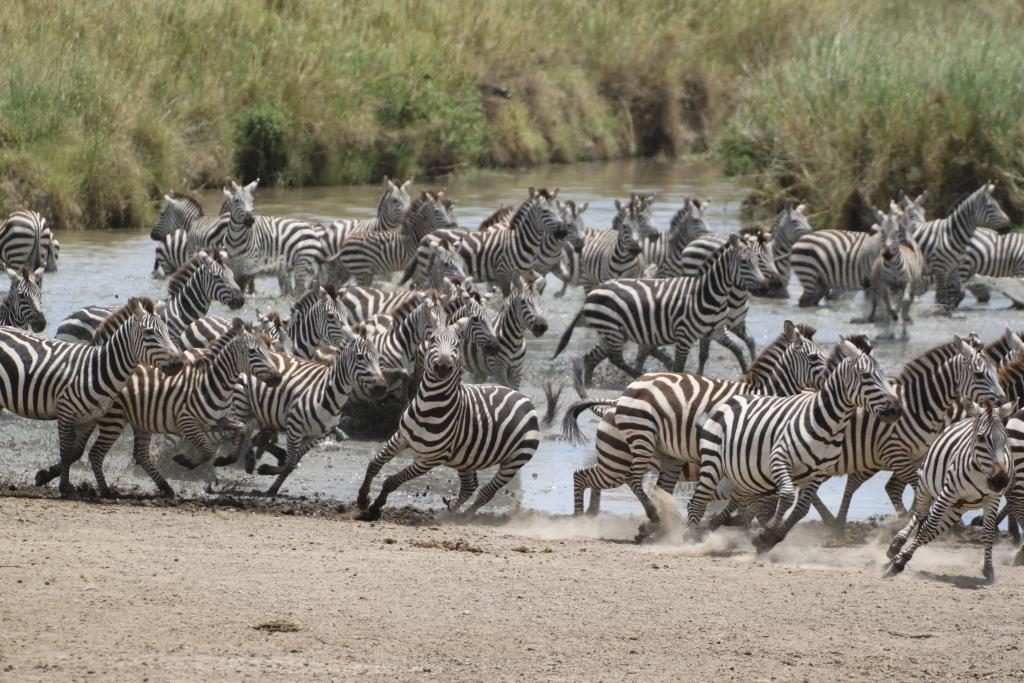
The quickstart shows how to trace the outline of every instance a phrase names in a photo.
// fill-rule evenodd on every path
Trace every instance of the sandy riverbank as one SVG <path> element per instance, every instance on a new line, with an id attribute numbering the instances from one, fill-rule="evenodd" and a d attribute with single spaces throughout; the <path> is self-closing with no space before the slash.
<path id="1" fill-rule="evenodd" d="M 982 586 L 980 547 L 950 538 L 923 549 L 903 576 L 886 582 L 879 578 L 888 531 L 860 527 L 856 542 L 823 548 L 820 530 L 807 525 L 766 557 L 757 558 L 743 535 L 730 530 L 697 547 L 676 540 L 643 548 L 629 543 L 637 520 L 617 517 L 577 520 L 532 514 L 467 526 L 409 511 L 372 525 L 352 521 L 333 504 L 292 503 L 228 505 L 150 501 L 70 502 L 41 497 L 0 497 L 0 624 L 0 680 L 549 680 L 830 679 L 1022 677 L 1024 668 L 1018 631 L 1024 568 L 1011 567 L 1009 542 L 996 546 L 998 584 Z"/>

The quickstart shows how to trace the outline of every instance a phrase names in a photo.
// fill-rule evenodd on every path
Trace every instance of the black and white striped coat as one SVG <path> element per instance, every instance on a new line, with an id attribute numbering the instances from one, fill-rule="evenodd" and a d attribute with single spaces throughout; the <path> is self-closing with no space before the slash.
<path id="1" fill-rule="evenodd" d="M 173 193 L 164 196 L 165 204 L 149 236 L 158 243 L 154 261 L 153 276 L 172 274 L 197 252 L 202 251 L 212 252 L 221 249 L 228 227 L 228 217 L 226 209 L 216 216 L 206 216 L 198 198 L 190 194 Z"/>
<path id="2" fill-rule="evenodd" d="M 45 329 L 47 322 L 42 307 L 42 295 L 37 279 L 42 276 L 43 269 L 39 268 L 33 272 L 26 266 L 22 266 L 18 269 L 7 268 L 7 274 L 10 279 L 10 287 L 7 295 L 0 304 L 0 326 L 30 329 L 34 332 L 39 333 Z"/>
<path id="3" fill-rule="evenodd" d="M 9 269 L 17 269 L 24 265 L 33 271 L 43 268 L 46 273 L 56 271 L 57 249 L 52 232 L 43 216 L 36 211 L 22 210 L 11 213 L 0 226 L 0 265 Z M 36 278 L 38 284 L 42 285 L 42 275 Z"/>
<path id="4" fill-rule="evenodd" d="M 0 408 L 23 417 L 40 420 L 57 420 L 61 462 L 51 474 L 45 470 L 36 476 L 40 485 L 60 474 L 60 490 L 64 495 L 72 492 L 69 476 L 70 465 L 80 458 L 96 420 L 105 412 L 137 364 L 144 362 L 159 366 L 170 373 L 181 368 L 180 353 L 170 340 L 164 322 L 154 314 L 152 301 L 132 298 L 126 306 L 128 314 L 104 345 L 88 346 L 43 337 L 12 328 L 0 328 Z"/>
<path id="5" fill-rule="evenodd" d="M 177 340 L 181 348 L 188 350 L 207 348 L 228 331 L 232 325 L 232 320 L 221 316 L 205 316 L 193 322 L 183 331 Z M 286 353 L 293 353 L 293 344 L 288 331 L 289 320 L 284 320 L 273 310 L 258 316 L 253 325 L 253 330 L 267 336 L 271 350 Z"/>
<path id="6" fill-rule="evenodd" d="M 735 396 L 711 411 L 701 428 L 700 443 L 701 466 L 697 486 L 688 507 L 688 521 L 692 531 L 697 532 L 708 501 L 719 492 L 733 503 L 747 503 L 773 512 L 754 544 L 760 553 L 776 545 L 806 513 L 818 488 L 829 476 L 828 471 L 840 454 L 841 438 L 857 408 L 862 407 L 892 422 L 901 416 L 901 405 L 876 360 L 840 337 L 840 346 L 846 357 L 832 372 L 821 390 L 788 397 L 754 396 Z M 795 500 L 797 506 L 785 517 Z M 795 492 L 800 487 L 799 501 Z"/>
<path id="7" fill-rule="evenodd" d="M 283 463 L 275 466 L 261 465 L 258 473 L 278 476 L 267 492 L 274 496 L 307 451 L 327 435 L 333 433 L 340 420 L 342 409 L 357 385 L 372 398 L 381 398 L 388 388 L 379 366 L 377 350 L 367 338 L 357 336 L 348 343 L 329 365 L 284 354 L 271 353 L 275 368 L 281 375 L 281 382 L 273 388 L 250 374 L 243 374 L 235 387 L 231 402 L 231 417 L 259 430 L 262 435 L 271 436 L 277 432 L 284 432 L 288 439 Z M 248 451 L 251 441 L 245 437 L 232 457 L 217 464 L 229 464 Z M 247 462 L 247 469 L 251 470 L 252 463 Z"/>
<path id="8" fill-rule="evenodd" d="M 647 258 L 650 263 L 657 266 L 654 272 L 657 277 L 675 277 L 682 276 L 682 252 L 695 239 L 710 232 L 705 216 L 707 201 L 686 197 L 682 207 L 674 214 L 665 238 L 654 242 L 646 241 L 649 246 Z"/>
<path id="9" fill-rule="evenodd" d="M 459 473 L 460 487 L 458 496 L 447 505 L 450 511 L 457 511 L 478 488 L 477 471 L 492 466 L 498 466 L 497 474 L 479 492 L 466 513 L 471 514 L 487 503 L 533 456 L 539 443 L 540 435 L 536 411 L 528 397 L 511 389 L 490 385 L 465 385 L 461 383 L 460 332 L 457 325 L 443 328 L 433 335 L 425 359 L 425 370 L 413 401 L 403 414 L 398 429 L 370 462 L 358 494 L 357 505 L 364 510 L 361 519 L 378 519 L 389 494 L 403 484 L 442 464 L 455 469 Z M 413 463 L 386 479 L 372 506 L 369 497 L 371 483 L 385 464 L 407 448 L 413 452 Z"/>
<path id="10" fill-rule="evenodd" d="M 966 418 L 952 425 L 941 434 L 929 448 L 918 474 L 918 485 L 909 522 L 897 534 L 887 550 L 891 561 L 886 573 L 887 577 L 901 572 L 919 547 L 928 543 L 960 520 L 965 511 L 984 508 L 983 533 L 984 553 L 983 574 L 991 583 L 995 577 L 992 559 L 992 548 L 996 534 L 996 519 L 1000 497 L 1010 482 L 1011 470 L 1006 422 L 1016 410 L 1017 401 L 1000 405 L 989 403 L 981 407 L 969 404 Z M 908 545 L 907 540 L 916 527 L 916 534 Z"/>
<path id="11" fill-rule="evenodd" d="M 871 268 L 881 248 L 881 238 L 880 234 L 847 230 L 826 229 L 814 231 L 799 238 L 792 248 L 791 266 L 803 290 L 798 304 L 803 307 L 816 306 L 826 296 L 835 296 L 843 292 L 852 292 L 861 289 L 870 278 Z"/>
<path id="12" fill-rule="evenodd" d="M 338 253 L 346 240 L 355 235 L 395 229 L 400 225 L 403 216 L 409 207 L 411 202 L 409 191 L 413 182 L 411 178 L 399 186 L 385 175 L 383 192 L 379 200 L 375 217 L 368 219 L 344 219 L 332 222 L 326 226 L 316 226 L 324 245 L 324 256 L 328 259 Z"/>
<path id="13" fill-rule="evenodd" d="M 885 327 L 879 338 L 890 339 L 895 337 L 895 325 L 898 320 L 902 323 L 901 338 L 908 339 L 908 326 L 912 323 L 910 309 L 915 299 L 924 293 L 927 287 L 924 271 L 924 257 L 909 230 L 909 221 L 894 203 L 888 215 L 876 212 L 882 242 L 879 253 L 871 267 L 869 278 L 865 285 L 865 303 L 868 309 L 866 317 L 852 322 L 873 322 Z"/>
<path id="14" fill-rule="evenodd" d="M 236 318 L 232 327 L 208 349 L 190 352 L 194 359 L 175 375 L 168 375 L 149 365 L 141 365 L 135 368 L 109 409 L 99 420 L 97 438 L 89 452 L 89 460 L 101 495 L 110 496 L 102 467 L 106 455 L 129 423 L 134 432 L 133 460 L 144 469 L 165 496 L 173 497 L 173 490 L 153 463 L 149 450 L 152 433 L 181 435 L 199 453 L 199 462 L 175 458 L 181 463 L 191 467 L 214 457 L 218 446 L 209 433 L 232 428 L 237 432 L 242 426 L 229 420 L 228 409 L 232 392 L 240 374 L 248 373 L 273 386 L 281 380 L 273 364 L 266 343 L 244 326 L 241 320 Z"/>
<path id="15" fill-rule="evenodd" d="M 544 316 L 537 281 L 531 278 L 524 280 L 517 277 L 510 293 L 503 301 L 500 309 L 492 319 L 493 332 L 498 345 L 496 352 L 486 354 L 483 348 L 477 345 L 470 345 L 471 352 L 464 354 L 467 369 L 479 384 L 490 379 L 503 386 L 518 390 L 521 383 L 526 352 L 526 333 L 528 329 L 536 338 L 541 336 L 548 330 L 548 324 Z"/>
<path id="16" fill-rule="evenodd" d="M 660 471 L 658 486 L 671 494 L 684 465 L 699 463 L 699 428 L 707 414 L 733 396 L 740 394 L 793 395 L 807 388 L 819 388 L 826 376 L 825 357 L 820 347 L 812 341 L 813 329 L 794 325 L 786 320 L 782 333 L 761 352 L 742 381 L 722 380 L 684 373 L 648 373 L 630 383 L 620 397 L 614 400 L 582 401 L 568 409 L 563 424 L 563 436 L 576 444 L 583 439 L 575 420 L 583 410 L 597 406 L 605 407 L 598 426 L 596 439 L 597 463 L 574 473 L 574 512 L 582 514 L 585 490 L 591 489 L 588 513 L 598 512 L 601 491 L 628 483 L 654 524 L 658 521 L 655 508 L 643 488 L 643 476 L 656 462 Z"/>
<path id="17" fill-rule="evenodd" d="M 229 216 L 229 223 L 222 247 L 227 251 L 231 266 L 239 283 L 248 288 L 255 275 L 267 273 L 276 274 L 281 294 L 290 294 L 297 287 L 303 289 L 316 274 L 324 254 L 320 237 L 308 222 L 289 218 L 258 216 L 253 215 L 253 195 L 258 183 L 258 179 L 241 188 L 232 181 L 232 191 L 224 190 Z"/>
<path id="18" fill-rule="evenodd" d="M 629 340 L 648 348 L 675 343 L 673 371 L 683 371 L 691 345 L 709 333 L 725 319 L 728 312 L 728 303 L 738 290 L 763 291 L 766 285 L 755 252 L 737 236 L 731 236 L 728 242 L 708 265 L 701 276 L 646 280 L 625 279 L 609 282 L 587 294 L 582 308 L 563 335 L 555 352 L 555 357 L 567 346 L 576 325 L 581 321 L 598 333 L 598 345 L 586 353 L 576 368 L 577 374 L 582 373 L 581 384 L 588 386 L 594 369 L 605 358 L 634 378 L 639 374 L 634 368 L 627 366 L 622 356 L 623 345 Z"/>

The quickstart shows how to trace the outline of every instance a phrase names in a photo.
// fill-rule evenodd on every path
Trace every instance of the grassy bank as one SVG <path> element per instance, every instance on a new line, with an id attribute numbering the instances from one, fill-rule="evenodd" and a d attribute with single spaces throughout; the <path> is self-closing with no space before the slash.
<path id="1" fill-rule="evenodd" d="M 710 150 L 737 172 L 754 173 L 769 198 L 785 192 L 810 200 L 824 222 L 843 219 L 889 186 L 931 187 L 937 206 L 977 178 L 995 177 L 1016 207 L 1022 165 L 1021 85 L 1024 57 L 1012 37 L 1022 26 L 1018 4 L 1001 0 L 980 9 L 969 3 L 867 3 L 852 10 L 837 0 L 691 0 L 560 2 L 539 1 L 346 3 L 233 0 L 42 2 L 16 0 L 0 17 L 0 204 L 0 213 L 32 204 L 64 229 L 146 223 L 161 192 L 219 183 L 228 175 L 296 185 L 376 181 L 381 175 L 442 174 L 472 165 L 501 166 Z"/>

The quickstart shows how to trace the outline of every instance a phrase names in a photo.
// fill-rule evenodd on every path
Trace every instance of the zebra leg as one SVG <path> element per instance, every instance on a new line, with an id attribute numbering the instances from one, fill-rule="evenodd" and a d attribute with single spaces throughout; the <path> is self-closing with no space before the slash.
<path id="1" fill-rule="evenodd" d="M 803 292 L 798 303 L 799 307 L 817 307 L 822 298 L 827 294 L 827 289 L 821 282 L 816 282 L 805 285 L 801 282 L 803 288 Z"/>
<path id="2" fill-rule="evenodd" d="M 643 480 L 650 465 L 650 460 L 646 458 L 634 458 L 627 477 L 627 483 L 631 490 L 644 508 L 648 521 L 641 524 L 634 540 L 638 543 L 642 542 L 658 532 L 661 524 L 660 516 L 656 506 L 643 488 Z"/>
<path id="3" fill-rule="evenodd" d="M 291 276 L 287 269 L 282 269 L 277 272 L 277 280 L 279 285 L 280 295 L 285 296 L 292 294 L 292 287 Z"/>
<path id="4" fill-rule="evenodd" d="M 656 486 L 672 496 L 686 462 L 673 458 L 663 456 L 659 458 L 659 475 L 657 481 Z"/>
<path id="5" fill-rule="evenodd" d="M 817 496 L 817 491 L 820 487 L 830 476 L 823 474 L 819 474 L 812 477 L 801 486 L 795 507 L 786 519 L 781 536 L 775 543 L 776 544 L 785 538 L 792 529 L 798 523 L 805 517 L 811 506 L 812 502 Z"/>
<path id="6" fill-rule="evenodd" d="M 466 512 L 467 516 L 474 514 L 485 505 L 507 484 L 511 481 L 518 472 L 533 456 L 533 450 L 526 452 L 521 451 L 502 463 L 494 477 L 480 489 L 471 505 Z"/>
<path id="7" fill-rule="evenodd" d="M 729 330 L 741 339 L 747 347 L 751 361 L 757 357 L 757 350 L 755 338 L 750 333 L 747 328 L 745 320 L 741 320 Z M 742 371 L 746 372 L 746 365 Z"/>
<path id="8" fill-rule="evenodd" d="M 78 427 L 74 422 L 66 420 L 60 420 L 58 426 L 58 432 L 60 444 L 60 472 L 59 491 L 62 496 L 67 498 L 76 497 L 77 492 L 70 482 L 70 468 L 73 463 L 80 459 L 84 451 L 87 441 L 93 430 L 93 426 L 82 428 Z"/>
<path id="9" fill-rule="evenodd" d="M 687 509 L 688 527 L 691 534 L 696 539 L 700 537 L 700 524 L 706 510 L 708 502 L 714 498 L 720 479 L 719 469 L 717 463 L 705 458 L 702 453 L 702 460 L 697 485 L 688 505 Z"/>
<path id="10" fill-rule="evenodd" d="M 119 419 L 105 422 L 100 422 L 99 431 L 96 439 L 89 451 L 88 457 L 100 495 L 105 498 L 111 498 L 111 492 L 106 482 L 102 467 L 106 455 L 122 433 L 125 423 Z"/>
<path id="11" fill-rule="evenodd" d="M 710 337 L 705 337 L 701 339 L 700 353 L 700 359 L 698 367 L 698 374 L 703 374 L 703 370 L 709 354 L 710 342 L 712 338 L 721 345 L 730 351 L 735 356 L 740 367 L 740 373 L 746 373 L 747 364 L 742 349 L 738 343 L 732 339 L 732 337 L 728 331 L 723 328 L 720 330 L 715 330 Z"/>
<path id="12" fill-rule="evenodd" d="M 889 577 L 901 572 L 912 557 L 917 548 L 927 544 L 959 520 L 961 513 L 954 508 L 955 500 L 942 494 L 936 501 L 931 511 L 918 527 L 917 532 L 913 540 L 901 550 L 892 557 L 891 563 L 887 569 L 885 576 Z M 915 500 L 915 514 L 918 510 L 917 504 Z"/>
<path id="13" fill-rule="evenodd" d="M 898 470 L 894 470 L 884 487 L 897 515 L 905 514 L 906 509 L 903 503 L 903 493 L 907 483 L 903 478 L 903 476 Z M 916 476 L 914 476 L 914 483 L 911 487 L 916 486 Z"/>
<path id="14" fill-rule="evenodd" d="M 479 486 L 478 481 L 477 472 L 473 471 L 469 472 L 459 472 L 460 488 L 457 498 L 450 501 L 443 498 L 443 502 L 447 505 L 449 512 L 454 513 L 458 511 L 465 502 L 469 499 Z"/>
<path id="15" fill-rule="evenodd" d="M 875 474 L 877 470 L 873 471 L 859 472 L 848 474 L 841 503 L 833 524 L 833 531 L 838 535 L 844 535 L 849 511 L 853 496 L 857 490 Z"/>
<path id="16" fill-rule="evenodd" d="M 175 494 L 173 489 L 164 478 L 154 464 L 150 456 L 150 444 L 152 435 L 147 432 L 135 429 L 134 434 L 134 440 L 132 457 L 135 463 L 144 469 L 164 497 L 173 498 Z"/>
<path id="17" fill-rule="evenodd" d="M 685 372 L 685 367 L 690 349 L 690 343 L 678 342 L 675 345 L 674 357 L 671 371 L 679 373 Z"/>
<path id="18" fill-rule="evenodd" d="M 997 532 L 997 518 L 1000 496 L 994 495 L 987 500 L 984 507 L 984 517 L 982 537 L 984 548 L 983 575 L 987 581 L 991 583 L 995 581 L 995 576 L 992 557 L 992 552 L 993 546 Z"/>
<path id="19" fill-rule="evenodd" d="M 774 514 L 760 534 L 753 539 L 753 543 L 759 554 L 769 550 L 783 538 L 787 530 L 783 526 L 785 513 L 792 507 L 796 497 L 796 490 L 792 481 L 791 467 L 782 453 L 774 453 L 770 459 L 770 472 L 776 487 L 779 503 Z"/>
<path id="20" fill-rule="evenodd" d="M 372 482 L 384 465 L 392 459 L 399 453 L 409 446 L 400 429 L 385 443 L 375 457 L 369 463 L 361 486 L 358 493 L 356 504 L 361 510 L 366 510 L 369 506 L 369 492 Z"/>
<path id="21" fill-rule="evenodd" d="M 287 478 L 294 470 L 303 456 L 311 447 L 316 441 L 308 438 L 300 433 L 288 433 L 287 457 L 277 478 L 267 491 L 266 495 L 270 497 L 276 497 L 282 485 Z"/>
<path id="22" fill-rule="evenodd" d="M 635 368 L 628 365 L 624 359 L 621 345 L 608 349 L 607 358 L 616 367 L 633 379 L 637 376 Z"/>
<path id="23" fill-rule="evenodd" d="M 976 300 L 977 304 L 984 304 L 989 303 L 991 296 L 991 292 L 987 286 L 979 283 L 967 283 L 966 288 Z"/>
<path id="24" fill-rule="evenodd" d="M 821 518 L 823 523 L 826 527 L 833 528 L 836 524 L 836 518 L 816 493 L 811 500 L 812 504 L 815 510 Z"/>
<path id="25" fill-rule="evenodd" d="M 650 346 L 638 345 L 637 353 L 634 372 L 638 375 L 643 374 L 644 370 L 644 366 L 648 357 L 653 357 L 664 365 L 667 369 L 672 367 L 673 359 L 659 347 L 655 346 Z"/>
<path id="26" fill-rule="evenodd" d="M 357 518 L 361 521 L 375 521 L 380 518 L 382 508 L 386 502 L 388 495 L 404 483 L 423 475 L 430 471 L 435 465 L 425 463 L 417 460 L 397 473 L 386 478 L 378 495 L 371 506 L 364 510 Z"/>
<path id="27" fill-rule="evenodd" d="M 601 361 L 608 357 L 608 351 L 600 344 L 584 355 L 583 360 L 583 387 L 591 387 L 594 371 Z"/>
<path id="28" fill-rule="evenodd" d="M 1024 498 L 1021 494 L 1024 487 L 1019 481 L 1015 481 L 1006 492 L 1007 507 L 1010 509 L 1010 519 L 1024 520 Z M 1018 566 L 1024 565 L 1024 545 L 1019 550 L 1013 561 L 1013 565 Z"/>
<path id="29" fill-rule="evenodd" d="M 712 517 L 709 521 L 708 527 L 710 531 L 714 531 L 730 522 L 733 514 L 740 508 L 740 502 L 734 499 L 730 499 L 724 508 Z"/>
<path id="30" fill-rule="evenodd" d="M 699 348 L 697 374 L 703 375 L 705 366 L 710 354 L 710 348 L 711 336 L 704 336 L 700 339 Z"/>
<path id="31" fill-rule="evenodd" d="M 929 507 L 931 504 L 931 496 L 921 490 L 915 494 L 914 502 L 910 518 L 907 523 L 896 535 L 891 542 L 887 550 L 887 555 L 891 561 L 900 551 L 915 528 L 924 521 L 928 514 Z"/>

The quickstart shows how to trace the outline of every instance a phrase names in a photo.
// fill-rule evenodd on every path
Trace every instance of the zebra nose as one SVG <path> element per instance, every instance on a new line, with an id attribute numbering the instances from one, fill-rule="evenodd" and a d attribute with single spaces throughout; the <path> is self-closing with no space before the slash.
<path id="1" fill-rule="evenodd" d="M 282 380 L 282 375 L 278 372 L 271 372 L 273 373 L 268 373 L 261 378 L 264 384 L 272 388 L 279 386 Z"/>
<path id="2" fill-rule="evenodd" d="M 901 404 L 894 396 L 893 398 L 889 398 L 879 412 L 879 415 L 883 421 L 890 423 L 897 421 L 901 417 L 903 412 Z"/>
<path id="3" fill-rule="evenodd" d="M 163 363 L 159 366 L 162 372 L 169 375 L 174 375 L 182 369 L 183 365 L 182 357 L 178 356 Z"/>
<path id="4" fill-rule="evenodd" d="M 546 333 L 548 326 L 547 322 L 543 320 L 537 320 L 531 328 L 531 330 L 535 337 L 539 337 Z"/>
<path id="5" fill-rule="evenodd" d="M 987 480 L 987 484 L 990 490 L 994 492 L 1000 492 L 1005 489 L 1009 482 L 1009 476 L 1005 469 L 1003 469 L 994 472 Z"/>
<path id="6" fill-rule="evenodd" d="M 442 377 L 446 377 L 450 375 L 452 371 L 452 362 L 448 359 L 439 359 L 435 364 L 435 369 L 438 375 Z"/>
<path id="7" fill-rule="evenodd" d="M 245 298 L 243 294 L 239 290 L 239 292 L 231 295 L 227 304 L 230 309 L 235 310 L 239 309 L 243 306 L 245 302 Z"/>
<path id="8" fill-rule="evenodd" d="M 388 387 L 387 383 L 382 379 L 373 383 L 369 388 L 370 395 L 375 398 L 381 398 L 387 393 Z"/>
<path id="9" fill-rule="evenodd" d="M 486 342 L 483 346 L 484 352 L 487 355 L 495 355 L 500 351 L 500 347 L 499 343 L 495 340 Z"/>
<path id="10" fill-rule="evenodd" d="M 648 239 L 653 242 L 654 242 L 658 241 L 660 237 L 660 233 L 656 231 L 654 231 L 648 235 Z"/>
<path id="11" fill-rule="evenodd" d="M 44 316 L 40 314 L 34 317 L 31 321 L 31 327 L 33 332 L 40 333 L 45 329 L 46 325 L 46 320 Z"/>
<path id="12" fill-rule="evenodd" d="M 251 214 L 247 214 L 243 220 L 243 224 L 247 227 L 251 227 L 254 223 L 254 216 Z"/>

